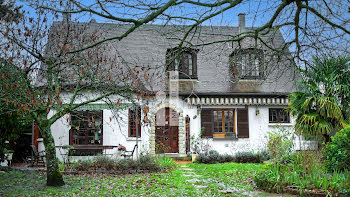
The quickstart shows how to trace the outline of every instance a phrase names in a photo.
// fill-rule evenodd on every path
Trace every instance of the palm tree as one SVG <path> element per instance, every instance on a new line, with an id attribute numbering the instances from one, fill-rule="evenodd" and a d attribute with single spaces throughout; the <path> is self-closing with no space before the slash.
<path id="1" fill-rule="evenodd" d="M 346 124 L 341 110 L 335 98 L 333 97 L 326 97 L 322 96 L 310 95 L 307 93 L 300 92 L 296 92 L 289 95 L 290 102 L 288 110 L 292 115 L 296 117 L 296 121 L 295 128 L 298 134 L 310 135 L 315 136 L 320 134 L 324 136 L 326 142 L 330 142 L 330 134 L 343 128 L 345 128 Z"/>
<path id="2" fill-rule="evenodd" d="M 343 57 L 331 57 L 329 58 L 314 58 L 314 64 L 304 70 L 301 70 L 302 80 L 300 83 L 300 92 L 295 92 L 289 95 L 290 104 L 289 105 L 288 110 L 292 115 L 296 117 L 296 122 L 295 127 L 298 134 L 317 136 L 315 135 L 324 135 L 326 143 L 330 141 L 330 135 L 339 130 L 346 127 L 349 117 L 349 113 L 350 93 L 349 89 L 350 85 L 350 59 Z"/>

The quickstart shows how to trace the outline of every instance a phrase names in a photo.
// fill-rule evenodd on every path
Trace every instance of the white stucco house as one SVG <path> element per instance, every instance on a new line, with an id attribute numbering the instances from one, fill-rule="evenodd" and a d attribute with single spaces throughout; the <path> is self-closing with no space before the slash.
<path id="1" fill-rule="evenodd" d="M 233 38 L 239 34 L 251 28 L 245 27 L 245 14 L 239 14 L 239 27 L 223 26 L 201 26 L 192 37 L 192 45 L 185 46 L 176 56 L 178 40 L 182 36 L 186 26 L 172 26 L 146 25 L 142 26 L 122 40 L 114 42 L 114 48 L 109 49 L 111 54 L 115 50 L 125 61 L 135 65 L 140 64 L 159 69 L 163 80 L 154 80 L 152 85 L 154 93 L 147 104 L 149 122 L 137 121 L 145 114 L 144 102 L 140 101 L 138 111 L 134 106 L 127 103 L 122 103 L 123 108 L 118 110 L 118 118 L 114 117 L 113 111 L 101 101 L 81 107 L 74 112 L 67 114 L 52 125 L 52 132 L 56 142 L 57 157 L 62 160 L 62 156 L 67 154 L 67 145 L 76 150 L 69 155 L 76 156 L 87 156 L 99 153 L 110 155 L 119 155 L 117 146 L 122 145 L 128 150 L 132 150 L 138 143 L 138 153 L 148 153 L 152 154 L 165 153 L 170 155 L 185 156 L 194 151 L 191 145 L 192 141 L 199 136 L 208 144 L 207 148 L 216 150 L 220 153 L 232 154 L 241 151 L 257 151 L 265 149 L 265 144 L 267 140 L 267 132 L 283 127 L 293 130 L 294 119 L 284 110 L 288 105 L 288 94 L 296 90 L 296 71 L 294 62 L 290 60 L 290 55 L 288 49 L 283 49 L 279 55 L 273 54 L 271 50 L 253 38 L 245 38 L 238 42 L 219 42 L 209 45 L 204 44 L 209 42 Z M 96 31 L 105 36 L 113 35 L 129 27 L 124 25 L 99 23 L 93 22 L 80 24 L 86 26 L 85 31 Z M 279 30 L 275 28 L 262 37 L 266 42 L 280 50 L 284 43 L 284 38 Z M 43 147 L 39 138 L 37 143 L 40 151 Z"/>

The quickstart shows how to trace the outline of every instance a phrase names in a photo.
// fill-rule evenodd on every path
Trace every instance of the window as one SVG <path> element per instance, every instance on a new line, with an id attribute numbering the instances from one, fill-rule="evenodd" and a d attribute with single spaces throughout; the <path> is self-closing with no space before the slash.
<path id="1" fill-rule="evenodd" d="M 290 123 L 290 118 L 289 113 L 284 110 L 285 109 L 279 108 L 270 108 L 269 111 L 269 123 Z"/>
<path id="2" fill-rule="evenodd" d="M 102 149 L 97 146 L 103 145 L 103 121 L 102 110 L 100 111 L 75 111 L 71 112 L 71 120 L 70 141 L 70 145 L 74 145 L 74 150 L 69 153 L 70 155 L 81 156 L 90 155 L 94 155 L 102 153 Z"/>
<path id="3" fill-rule="evenodd" d="M 258 79 L 263 78 L 263 51 L 259 49 L 242 49 L 244 50 L 239 50 L 233 53 L 230 58 L 231 68 L 232 72 L 235 77 L 237 76 L 241 79 Z"/>
<path id="4" fill-rule="evenodd" d="M 128 120 L 129 129 L 128 136 L 131 137 L 141 137 L 141 111 L 140 107 L 136 107 L 136 109 L 129 109 Z M 138 134 L 137 132 L 138 130 Z"/>
<path id="5" fill-rule="evenodd" d="M 215 109 L 213 110 L 214 126 L 214 137 L 221 137 L 236 136 L 234 135 L 235 131 L 235 126 L 234 122 L 235 118 L 234 114 L 235 114 L 233 109 Z"/>
<path id="6" fill-rule="evenodd" d="M 103 134 L 102 123 L 102 111 L 75 111 L 71 113 L 71 119 L 72 141 L 71 145 L 102 145 L 102 138 Z"/>
<path id="7" fill-rule="evenodd" d="M 184 79 L 197 79 L 197 51 L 193 49 L 189 48 L 184 48 L 178 55 L 178 51 L 177 47 L 172 49 L 168 49 L 166 55 L 166 61 L 167 71 L 179 71 L 179 78 Z"/>
<path id="8" fill-rule="evenodd" d="M 249 125 L 248 110 L 247 108 L 227 109 L 221 109 L 203 108 L 201 111 L 201 128 L 203 128 L 202 133 L 202 137 L 210 138 L 214 137 L 215 138 L 249 138 Z M 237 123 L 237 128 L 235 127 Z"/>

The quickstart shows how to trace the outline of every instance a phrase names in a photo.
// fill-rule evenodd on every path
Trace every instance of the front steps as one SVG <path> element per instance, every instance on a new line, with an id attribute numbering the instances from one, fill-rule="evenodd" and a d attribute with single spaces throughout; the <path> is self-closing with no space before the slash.
<path id="1" fill-rule="evenodd" d="M 192 161 L 192 157 L 185 154 L 171 153 L 165 153 L 163 154 L 158 154 L 156 155 L 162 156 L 166 156 L 174 160 L 175 161 Z"/>

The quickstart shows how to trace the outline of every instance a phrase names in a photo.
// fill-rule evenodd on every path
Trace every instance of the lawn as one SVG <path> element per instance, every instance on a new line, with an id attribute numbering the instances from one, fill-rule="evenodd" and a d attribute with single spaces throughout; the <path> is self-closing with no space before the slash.
<path id="1" fill-rule="evenodd" d="M 129 175 L 64 175 L 66 185 L 60 188 L 48 187 L 45 186 L 45 175 L 37 173 L 25 173 L 17 171 L 5 172 L 0 173 L 0 196 L 4 195 L 15 196 L 111 196 L 216 196 L 220 195 L 247 196 L 271 196 L 268 194 L 253 192 L 254 188 L 252 180 L 255 172 L 262 169 L 262 164 L 248 164 L 227 163 L 223 164 L 215 164 L 211 165 L 203 164 L 185 164 L 169 172 L 165 173 L 137 174 Z M 192 183 L 187 181 L 192 177 L 184 176 L 186 173 L 184 168 L 191 169 L 191 174 L 195 174 L 198 178 L 198 182 Z"/>

